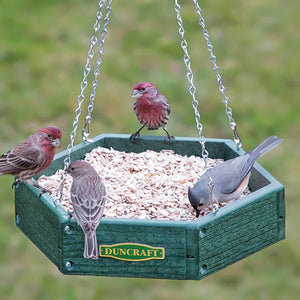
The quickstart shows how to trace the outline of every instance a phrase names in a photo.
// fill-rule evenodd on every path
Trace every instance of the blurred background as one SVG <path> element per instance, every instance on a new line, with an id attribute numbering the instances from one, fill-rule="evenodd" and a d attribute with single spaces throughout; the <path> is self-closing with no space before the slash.
<path id="1" fill-rule="evenodd" d="M 12 176 L 0 176 L 1 209 L 0 214 L 0 299 L 115 299 L 232 299 L 299 299 L 300 291 L 299 219 L 300 201 L 299 142 L 300 128 L 299 73 L 300 67 L 299 54 L 300 2 L 296 0 L 285 2 L 269 0 L 236 1 L 230 0 L 218 0 L 200 2 L 223 79 L 245 151 L 250 150 L 269 135 L 276 135 L 284 139 L 284 143 L 259 161 L 272 175 L 286 186 L 286 239 L 200 281 L 187 281 L 65 276 L 31 243 L 15 225 L 12 183 Z M 68 144 L 89 44 L 98 5 L 97 1 L 59 0 L 1 0 L 0 8 L 0 154 L 6 152 L 40 127 L 54 124 L 63 130 L 62 151 Z M 133 133 L 140 127 L 132 108 L 131 90 L 137 81 L 152 81 L 169 100 L 172 110 L 168 127 L 170 134 L 177 136 L 198 136 L 186 80 L 173 1 L 147 0 L 126 1 L 114 1 L 103 57 L 91 130 L 91 137 L 103 133 Z M 231 139 L 232 135 L 205 44 L 192 1 L 181 1 L 183 18 L 192 64 L 204 136 Z M 77 144 L 81 141 L 82 118 L 79 125 Z M 152 134 L 164 135 L 163 131 L 157 131 Z M 86 102 L 83 106 L 83 115 L 86 111 Z"/>

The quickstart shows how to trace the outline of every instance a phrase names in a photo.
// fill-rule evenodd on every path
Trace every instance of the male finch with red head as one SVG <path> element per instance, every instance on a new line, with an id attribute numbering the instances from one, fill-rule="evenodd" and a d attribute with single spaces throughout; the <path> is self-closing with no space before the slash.
<path id="1" fill-rule="evenodd" d="M 166 130 L 166 126 L 169 119 L 170 107 L 168 101 L 164 95 L 162 95 L 156 86 L 149 82 L 139 82 L 133 87 L 132 97 L 137 99 L 133 104 L 133 108 L 136 114 L 138 119 L 143 126 L 136 132 L 130 136 L 130 140 L 134 142 L 135 138 L 140 136 L 140 131 L 145 127 L 149 130 L 158 130 L 161 126 L 167 134 L 168 141 L 175 137 L 169 135 L 168 131 Z"/>
<path id="2" fill-rule="evenodd" d="M 16 179 L 12 186 L 13 188 L 19 182 L 25 182 L 28 184 L 32 185 L 41 190 L 41 194 L 49 191 L 43 188 L 36 183 L 32 183 L 32 177 L 44 170 L 51 164 L 55 154 L 55 148 L 60 146 L 61 132 L 57 127 L 52 127 L 43 127 L 28 137 L 26 139 L 11 150 L 1 156 L 0 157 L 0 175 L 13 175 Z"/>
<path id="3" fill-rule="evenodd" d="M 99 224 L 103 214 L 106 197 L 105 199 L 106 192 L 105 187 L 99 176 L 93 167 L 85 161 L 76 161 L 71 163 L 66 170 L 73 178 L 71 189 L 71 198 L 74 212 L 73 216 L 75 220 L 81 227 L 85 236 L 84 258 L 89 258 L 98 259 L 98 248 L 96 234 L 96 230 Z"/>

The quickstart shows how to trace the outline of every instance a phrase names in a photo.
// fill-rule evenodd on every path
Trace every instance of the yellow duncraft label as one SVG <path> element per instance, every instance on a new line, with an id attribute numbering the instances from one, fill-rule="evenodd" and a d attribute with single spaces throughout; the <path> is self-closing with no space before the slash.
<path id="1" fill-rule="evenodd" d="M 152 247 L 147 245 L 132 243 L 119 243 L 121 244 L 107 245 L 99 245 L 99 253 L 100 257 L 110 257 L 116 259 L 130 261 L 142 261 L 154 259 L 158 259 L 163 260 L 165 257 L 165 249 L 161 247 Z"/>

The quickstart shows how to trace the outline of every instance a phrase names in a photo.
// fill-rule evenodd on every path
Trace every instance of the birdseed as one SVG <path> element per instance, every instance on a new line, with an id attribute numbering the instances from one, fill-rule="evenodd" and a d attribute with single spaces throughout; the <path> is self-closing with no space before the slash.
<path id="1" fill-rule="evenodd" d="M 107 196 L 103 217 L 110 217 L 148 219 L 189 220 L 195 220 L 195 212 L 190 203 L 188 197 L 188 187 L 193 186 L 205 171 L 205 164 L 202 158 L 194 156 L 187 157 L 176 154 L 171 150 L 164 150 L 157 152 L 150 150 L 140 153 L 128 153 L 100 147 L 99 147 L 86 154 L 85 160 L 92 165 L 100 176 L 106 187 Z M 61 177 L 63 170 L 59 170 L 53 175 L 48 177 L 43 175 L 38 180 L 39 184 L 43 187 L 52 191 L 52 197 L 58 200 Z M 70 195 L 70 190 L 72 182 L 72 177 L 66 174 L 61 202 L 62 207 L 67 211 L 73 211 Z M 208 159 L 208 166 L 213 167 L 223 162 L 223 159 Z M 207 207 L 200 212 L 200 216 L 206 215 L 212 211 L 212 207 Z M 225 203 L 220 203 L 220 207 L 227 205 L 232 201 Z"/>

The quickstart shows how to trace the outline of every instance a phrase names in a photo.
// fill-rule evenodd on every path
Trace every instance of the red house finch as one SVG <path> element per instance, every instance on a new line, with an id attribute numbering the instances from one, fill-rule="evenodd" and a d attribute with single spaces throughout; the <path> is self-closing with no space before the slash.
<path id="1" fill-rule="evenodd" d="M 212 203 L 213 195 L 218 202 L 223 202 L 238 199 L 247 187 L 251 172 L 251 170 L 256 160 L 282 142 L 282 139 L 280 139 L 275 136 L 270 136 L 252 151 L 248 151 L 243 155 L 226 161 L 221 164 L 206 171 L 192 188 L 189 187 L 188 192 L 189 201 L 196 211 L 196 216 L 198 217 L 202 207 L 205 207 Z M 211 189 L 209 185 L 212 180 L 213 187 Z"/>
<path id="2" fill-rule="evenodd" d="M 96 234 L 96 230 L 99 224 L 103 214 L 106 199 L 105 196 L 106 194 L 105 187 L 99 176 L 93 167 L 88 163 L 84 161 L 76 161 L 71 163 L 66 170 L 73 178 L 71 189 L 71 196 L 74 212 L 74 218 L 81 227 L 85 236 L 84 258 L 89 258 L 98 259 L 98 250 Z"/>
<path id="3" fill-rule="evenodd" d="M 135 138 L 140 136 L 140 131 L 145 127 L 149 130 L 156 130 L 161 127 L 167 133 L 167 137 L 170 142 L 173 137 L 169 135 L 168 131 L 166 130 L 166 126 L 169 119 L 170 107 L 168 101 L 164 95 L 162 95 L 156 86 L 149 82 L 139 82 L 133 87 L 132 97 L 137 99 L 133 104 L 133 108 L 136 114 L 138 119 L 143 126 L 135 133 L 130 136 L 130 140 L 134 142 Z"/>
<path id="4" fill-rule="evenodd" d="M 12 189 L 19 182 L 25 182 L 36 187 L 42 191 L 40 195 L 46 192 L 51 192 L 32 182 L 32 177 L 36 175 L 48 167 L 52 162 L 55 152 L 55 148 L 60 146 L 61 133 L 60 129 L 53 127 L 43 127 L 28 137 L 26 139 L 11 150 L 1 156 L 0 157 L 0 175 L 13 175 L 16 179 L 12 186 Z"/>

